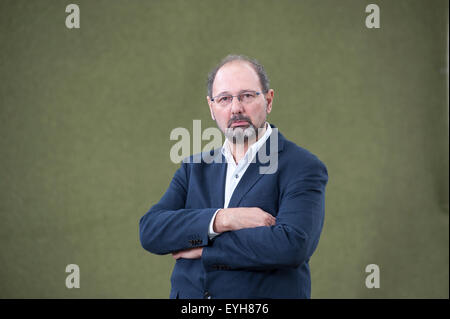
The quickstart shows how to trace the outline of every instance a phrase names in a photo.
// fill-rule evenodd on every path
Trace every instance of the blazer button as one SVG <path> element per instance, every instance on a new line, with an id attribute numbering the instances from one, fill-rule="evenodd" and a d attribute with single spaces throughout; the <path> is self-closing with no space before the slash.
<path id="1" fill-rule="evenodd" d="M 207 290 L 204 294 L 204 299 L 211 299 L 211 296 L 209 292 Z"/>

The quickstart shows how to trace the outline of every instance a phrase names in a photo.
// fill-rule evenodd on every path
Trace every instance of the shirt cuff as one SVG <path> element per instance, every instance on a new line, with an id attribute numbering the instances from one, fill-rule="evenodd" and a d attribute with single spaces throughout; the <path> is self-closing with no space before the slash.
<path id="1" fill-rule="evenodd" d="M 210 239 L 211 240 L 220 234 L 221 233 L 218 233 L 214 232 L 213 227 L 215 219 L 216 216 L 219 210 L 222 210 L 220 209 L 216 210 L 216 211 L 211 219 L 209 226 L 208 235 Z"/>

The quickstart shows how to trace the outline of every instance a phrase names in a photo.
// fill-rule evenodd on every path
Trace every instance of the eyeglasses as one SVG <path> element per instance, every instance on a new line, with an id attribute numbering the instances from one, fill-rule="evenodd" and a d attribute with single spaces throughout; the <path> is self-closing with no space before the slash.
<path id="1" fill-rule="evenodd" d="M 225 107 L 231 104 L 234 97 L 237 97 L 239 102 L 243 103 L 244 104 L 248 104 L 252 103 L 261 92 L 247 91 L 246 91 L 234 96 L 230 94 L 219 95 L 215 97 L 211 98 L 211 101 L 216 103 L 221 106 Z"/>

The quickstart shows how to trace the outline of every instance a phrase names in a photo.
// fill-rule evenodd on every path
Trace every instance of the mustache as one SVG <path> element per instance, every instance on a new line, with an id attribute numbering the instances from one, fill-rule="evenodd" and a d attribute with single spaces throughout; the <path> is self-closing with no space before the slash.
<path id="1" fill-rule="evenodd" d="M 236 115 L 231 117 L 228 123 L 228 127 L 229 129 L 234 122 L 245 121 L 249 123 L 251 125 L 253 125 L 250 119 L 251 118 L 246 117 L 242 115 Z"/>

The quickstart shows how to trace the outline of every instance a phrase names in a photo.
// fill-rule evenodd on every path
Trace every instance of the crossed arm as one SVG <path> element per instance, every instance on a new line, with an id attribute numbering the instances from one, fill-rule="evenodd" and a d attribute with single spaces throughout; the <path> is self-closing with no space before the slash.
<path id="1" fill-rule="evenodd" d="M 214 220 L 213 228 L 214 232 L 221 234 L 221 233 L 229 231 L 235 231 L 241 229 L 268 226 L 273 226 L 276 222 L 276 218 L 258 207 L 240 207 L 236 208 L 227 208 L 219 210 Z M 202 257 L 203 247 L 196 247 L 171 253 L 175 259 L 183 258 L 188 259 L 197 259 Z"/>
<path id="2" fill-rule="evenodd" d="M 183 258 L 190 259 L 201 258 L 206 268 L 215 265 L 226 265 L 232 269 L 270 269 L 288 267 L 296 267 L 310 257 L 317 244 L 323 223 L 325 186 L 327 182 L 327 174 L 325 166 L 319 160 L 291 178 L 287 186 L 283 189 L 276 218 L 257 207 L 242 207 L 221 209 L 216 215 L 213 227 L 214 231 L 221 234 L 210 242 L 207 232 L 212 216 L 218 208 L 196 209 L 185 209 L 187 177 L 185 163 L 177 171 L 168 189 L 158 204 L 154 206 L 140 219 L 140 238 L 143 247 L 152 253 L 161 254 L 171 253 L 175 259 Z M 188 238 L 196 247 L 186 244 Z"/>

